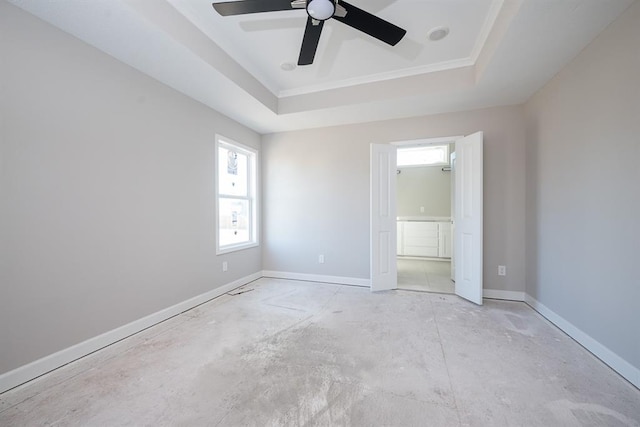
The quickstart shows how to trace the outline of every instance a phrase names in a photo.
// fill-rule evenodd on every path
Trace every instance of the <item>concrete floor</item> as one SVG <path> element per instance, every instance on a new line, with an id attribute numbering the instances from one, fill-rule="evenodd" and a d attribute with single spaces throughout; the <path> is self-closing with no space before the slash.
<path id="1" fill-rule="evenodd" d="M 181 425 L 234 426 L 327 425 L 386 426 L 640 426 L 640 392 L 523 303 L 487 300 L 484 306 L 476 306 L 451 295 L 395 291 L 372 294 L 366 288 L 270 279 L 262 279 L 244 287 L 247 292 L 233 296 L 225 295 L 0 396 L 0 426 L 54 425 L 58 426 Z"/>
<path id="2" fill-rule="evenodd" d="M 432 260 L 397 257 L 398 283 L 398 289 L 443 293 L 454 294 L 454 283 L 451 279 L 451 262 L 443 260 Z"/>

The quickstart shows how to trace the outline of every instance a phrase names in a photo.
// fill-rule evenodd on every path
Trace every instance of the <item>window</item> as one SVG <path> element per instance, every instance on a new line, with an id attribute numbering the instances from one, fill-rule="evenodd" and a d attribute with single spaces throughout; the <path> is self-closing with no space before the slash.
<path id="1" fill-rule="evenodd" d="M 258 245 L 257 230 L 257 151 L 222 137 L 216 135 L 217 167 L 216 181 L 217 211 L 217 253 L 220 254 Z"/>
<path id="2" fill-rule="evenodd" d="M 440 165 L 448 165 L 449 161 L 449 145 L 423 145 L 404 148 L 398 148 L 397 153 L 397 166 L 417 166 Z"/>

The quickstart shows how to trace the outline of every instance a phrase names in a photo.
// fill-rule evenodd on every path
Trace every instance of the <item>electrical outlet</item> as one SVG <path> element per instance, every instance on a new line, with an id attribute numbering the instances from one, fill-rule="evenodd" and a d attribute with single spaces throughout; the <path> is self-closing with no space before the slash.
<path id="1" fill-rule="evenodd" d="M 223 261 L 222 266 L 222 271 L 225 272 L 228 270 L 228 265 L 227 261 Z"/>
<path id="2" fill-rule="evenodd" d="M 420 212 L 423 213 L 425 212 L 425 210 L 424 206 L 421 206 L 420 208 Z"/>
<path id="3" fill-rule="evenodd" d="M 500 265 L 498 267 L 498 275 L 501 276 L 506 276 L 506 266 Z"/>
<path id="4" fill-rule="evenodd" d="M 320 264 L 324 264 L 325 261 L 323 253 L 322 255 L 321 253 L 318 257 L 318 263 Z"/>

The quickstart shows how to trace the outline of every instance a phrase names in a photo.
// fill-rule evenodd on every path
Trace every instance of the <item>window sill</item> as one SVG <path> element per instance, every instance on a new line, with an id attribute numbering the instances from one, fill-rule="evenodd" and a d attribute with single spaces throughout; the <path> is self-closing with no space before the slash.
<path id="1" fill-rule="evenodd" d="M 232 245 L 226 246 L 222 248 L 218 248 L 216 252 L 216 255 L 220 255 L 243 250 L 259 246 L 259 242 L 252 242 L 250 243 L 245 243 L 236 245 Z"/>

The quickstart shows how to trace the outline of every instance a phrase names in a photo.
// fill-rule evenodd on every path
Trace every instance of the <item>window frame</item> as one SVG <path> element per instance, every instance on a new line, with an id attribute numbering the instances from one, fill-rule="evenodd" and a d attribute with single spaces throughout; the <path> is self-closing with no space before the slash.
<path id="1" fill-rule="evenodd" d="M 422 144 L 416 145 L 398 146 L 397 151 L 405 150 L 420 149 L 436 149 L 434 148 L 444 147 L 445 151 L 445 158 L 442 162 L 423 164 L 409 164 L 411 165 L 400 164 L 397 161 L 397 167 L 400 168 L 428 167 L 433 166 L 449 166 L 450 162 L 450 147 L 448 143 L 435 143 L 431 144 Z"/>
<path id="2" fill-rule="evenodd" d="M 260 222 L 259 217 L 260 212 L 259 207 L 259 193 L 260 183 L 259 160 L 259 150 L 240 143 L 224 136 L 216 134 L 215 139 L 215 153 L 214 157 L 215 167 L 215 208 L 216 254 L 220 255 L 259 246 L 259 226 Z M 249 207 L 249 241 L 240 243 L 221 245 L 221 240 L 220 225 L 221 221 L 220 214 L 220 199 L 226 199 L 247 200 Z M 219 152 L 221 148 L 232 149 L 247 156 L 247 196 L 241 196 L 224 194 L 220 194 L 220 183 Z"/>

